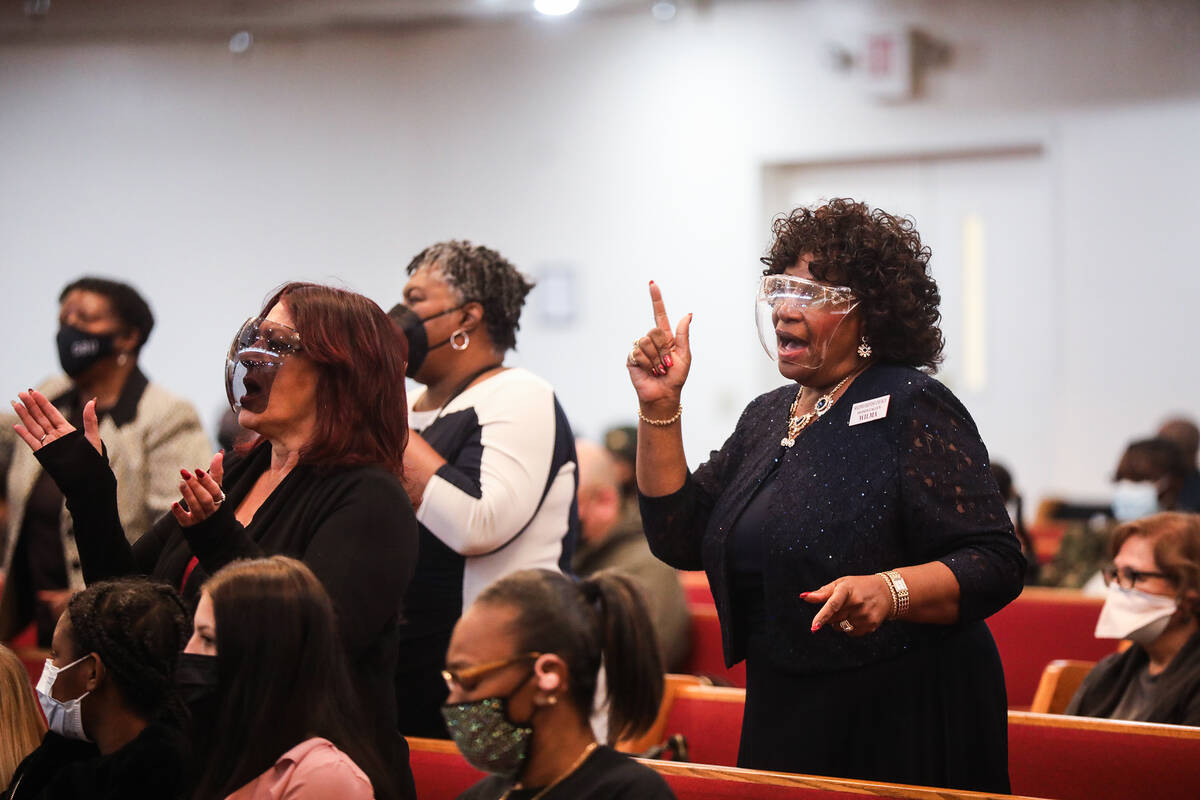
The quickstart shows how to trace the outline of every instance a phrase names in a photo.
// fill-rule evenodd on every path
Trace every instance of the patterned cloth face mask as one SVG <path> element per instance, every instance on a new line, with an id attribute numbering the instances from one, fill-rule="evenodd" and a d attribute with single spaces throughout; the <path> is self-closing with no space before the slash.
<path id="1" fill-rule="evenodd" d="M 530 726 L 516 724 L 509 720 L 506 709 L 506 697 L 491 697 L 475 701 L 444 705 L 441 710 L 449 731 L 457 747 L 467 761 L 478 769 L 510 779 L 515 777 L 528 757 L 533 730 Z"/>
<path id="2" fill-rule="evenodd" d="M 56 667 L 50 658 L 46 659 L 43 670 L 36 687 L 36 693 L 45 716 L 49 730 L 65 738 L 87 742 L 91 741 L 84 732 L 81 715 L 81 701 L 91 692 L 86 692 L 79 697 L 68 701 L 59 701 L 51 695 L 57 675 L 90 658 L 90 653 L 61 668 Z"/>

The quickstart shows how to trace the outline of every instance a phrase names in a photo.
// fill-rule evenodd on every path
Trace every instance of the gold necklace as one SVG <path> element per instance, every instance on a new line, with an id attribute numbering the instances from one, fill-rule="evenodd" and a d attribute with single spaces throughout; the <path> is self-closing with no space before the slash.
<path id="1" fill-rule="evenodd" d="M 802 386 L 790 408 L 787 433 L 780 441 L 781 445 L 789 448 L 793 446 L 799 433 L 828 411 L 834 403 L 833 397 L 849 379 L 858 373 L 857 369 L 846 376 L 830 391 L 820 396 L 814 405 L 813 410 L 797 417 L 798 408 L 801 398 L 806 387 Z"/>
<path id="2" fill-rule="evenodd" d="M 598 745 L 594 740 L 586 747 L 582 753 L 570 767 L 552 782 L 537 793 L 529 800 L 538 800 L 553 788 L 579 768 Z M 516 783 L 505 791 L 498 800 L 507 800 L 511 792 L 522 788 L 519 783 Z"/>

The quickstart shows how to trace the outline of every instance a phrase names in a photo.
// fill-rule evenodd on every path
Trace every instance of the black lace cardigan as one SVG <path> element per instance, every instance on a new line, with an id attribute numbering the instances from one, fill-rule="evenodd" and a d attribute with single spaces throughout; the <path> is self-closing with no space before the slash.
<path id="1" fill-rule="evenodd" d="M 890 621 L 868 636 L 851 639 L 830 625 L 810 634 L 812 620 L 819 607 L 797 597 L 840 576 L 866 574 L 939 560 L 953 571 L 961 590 L 959 626 L 982 620 L 1011 601 L 1022 589 L 1025 562 L 999 490 L 990 473 L 987 451 L 967 410 L 945 386 L 916 369 L 876 364 L 859 376 L 831 410 L 799 435 L 792 449 L 780 445 L 798 386 L 792 383 L 756 398 L 744 411 L 731 437 L 673 495 L 640 498 L 645 531 L 655 556 L 678 568 L 707 571 L 721 623 L 726 664 L 731 665 L 745 658 L 732 627 L 740 623 L 733 606 L 726 538 L 762 480 L 778 462 L 775 493 L 763 542 L 766 625 L 777 646 L 773 657 L 778 667 L 802 674 L 855 667 L 899 656 L 907 649 L 944 638 L 957 627 Z M 890 394 L 886 417 L 850 427 L 853 404 Z"/>

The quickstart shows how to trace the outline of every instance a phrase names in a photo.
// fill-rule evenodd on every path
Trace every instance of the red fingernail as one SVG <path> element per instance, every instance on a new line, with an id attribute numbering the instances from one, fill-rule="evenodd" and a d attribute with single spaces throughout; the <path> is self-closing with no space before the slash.
<path id="1" fill-rule="evenodd" d="M 811 628 L 811 632 L 815 633 L 819 631 L 822 625 L 818 624 L 814 624 Z"/>
<path id="2" fill-rule="evenodd" d="M 800 599 L 801 598 L 806 598 L 811 593 L 809 592 L 803 592 L 799 594 Z"/>
<path id="3" fill-rule="evenodd" d="M 203 470 L 198 468 L 197 467 L 196 472 L 197 477 L 203 478 L 204 474 L 205 474 Z"/>
<path id="4" fill-rule="evenodd" d="M 191 475 L 186 469 L 180 468 L 180 474 L 185 480 L 190 479 Z"/>
<path id="5" fill-rule="evenodd" d="M 673 362 L 670 356 L 666 355 L 663 360 L 666 367 L 669 368 L 673 366 Z"/>
<path id="6" fill-rule="evenodd" d="M 649 283 L 649 285 L 654 285 L 654 281 L 652 280 L 650 280 Z"/>

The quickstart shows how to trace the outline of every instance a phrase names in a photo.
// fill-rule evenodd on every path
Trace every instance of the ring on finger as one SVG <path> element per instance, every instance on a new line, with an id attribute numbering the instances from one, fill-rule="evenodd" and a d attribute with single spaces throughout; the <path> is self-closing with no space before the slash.
<path id="1" fill-rule="evenodd" d="M 48 433 L 43 433 L 39 440 L 39 443 L 44 443 L 45 440 L 49 434 Z"/>
<path id="2" fill-rule="evenodd" d="M 844 632 L 849 633 L 853 632 L 855 629 L 852 623 L 848 620 L 842 620 L 839 624 L 839 628 Z"/>

